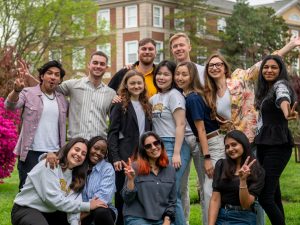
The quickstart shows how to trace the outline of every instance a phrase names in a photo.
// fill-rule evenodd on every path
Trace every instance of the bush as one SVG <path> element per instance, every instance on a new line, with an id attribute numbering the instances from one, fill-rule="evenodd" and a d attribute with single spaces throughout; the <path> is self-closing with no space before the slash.
<path id="1" fill-rule="evenodd" d="M 5 110 L 4 107 L 4 99 L 0 97 L 0 183 L 3 183 L 3 178 L 9 177 L 12 171 L 13 171 L 16 157 L 13 151 L 15 147 L 16 143 L 18 139 L 18 132 L 17 128 L 20 123 L 20 114 L 19 110 L 14 112 Z"/>

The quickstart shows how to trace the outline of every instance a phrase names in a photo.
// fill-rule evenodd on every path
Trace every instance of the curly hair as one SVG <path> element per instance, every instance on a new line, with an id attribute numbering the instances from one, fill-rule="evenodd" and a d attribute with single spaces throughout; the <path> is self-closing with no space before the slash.
<path id="1" fill-rule="evenodd" d="M 231 72 L 229 64 L 221 54 L 217 53 L 213 53 L 213 54 L 209 56 L 205 64 L 205 69 L 204 73 L 205 81 L 204 90 L 204 94 L 207 104 L 211 109 L 211 119 L 215 119 L 217 114 L 216 104 L 217 96 L 217 88 L 216 84 L 214 80 L 209 74 L 208 70 L 208 66 L 210 62 L 213 58 L 217 58 L 221 60 L 223 62 L 225 69 L 225 76 L 226 78 L 230 78 L 231 74 Z"/>
<path id="2" fill-rule="evenodd" d="M 128 92 L 127 84 L 129 79 L 134 76 L 138 76 L 142 78 L 144 84 L 144 88 L 143 92 L 139 95 L 139 101 L 142 106 L 143 109 L 147 118 L 151 118 L 152 112 L 152 107 L 148 100 L 147 92 L 144 75 L 139 72 L 135 70 L 129 70 L 125 75 L 118 90 L 118 95 L 121 97 L 122 101 L 122 108 L 125 114 L 127 112 L 129 104 L 131 100 L 131 95 L 129 91 Z"/>

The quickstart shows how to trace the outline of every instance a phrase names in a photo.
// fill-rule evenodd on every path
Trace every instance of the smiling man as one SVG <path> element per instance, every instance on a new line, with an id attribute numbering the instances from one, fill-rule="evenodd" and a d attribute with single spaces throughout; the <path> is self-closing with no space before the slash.
<path id="1" fill-rule="evenodd" d="M 25 86 L 23 74 L 21 73 L 15 82 L 14 89 L 8 96 L 5 102 L 5 108 L 10 110 L 23 109 L 22 118 L 22 129 L 16 146 L 14 152 L 18 155 L 19 189 L 21 189 L 26 180 L 27 174 L 38 162 L 38 157 L 45 152 L 55 152 L 65 144 L 66 134 L 66 116 L 68 108 L 67 102 L 62 94 L 58 93 L 56 89 L 58 85 L 62 80 L 65 74 L 65 72 L 60 63 L 56 61 L 50 61 L 38 69 L 39 73 L 40 84 L 33 87 L 24 88 Z"/>
<path id="2" fill-rule="evenodd" d="M 107 126 L 106 119 L 109 112 L 112 100 L 116 94 L 114 90 L 110 88 L 101 81 L 105 72 L 106 72 L 108 59 L 107 55 L 100 51 L 97 51 L 92 54 L 88 65 L 89 75 L 80 79 L 73 79 L 65 81 L 58 87 L 58 90 L 65 95 L 70 97 L 69 123 L 68 138 L 81 137 L 88 139 L 95 136 L 99 136 L 107 137 Z"/>
<path id="3" fill-rule="evenodd" d="M 147 89 L 148 93 L 149 98 L 150 97 L 155 94 L 156 94 L 157 91 L 153 83 L 153 74 L 155 69 L 154 60 L 156 56 L 156 43 L 153 39 L 149 38 L 145 38 L 141 40 L 140 39 L 138 46 L 139 46 L 138 51 L 138 57 L 139 61 L 136 62 L 131 66 L 135 69 L 144 75 Z M 117 91 L 120 85 L 123 78 L 128 70 L 127 68 L 122 68 L 124 69 L 119 70 L 112 78 L 108 85 L 110 87 Z"/>

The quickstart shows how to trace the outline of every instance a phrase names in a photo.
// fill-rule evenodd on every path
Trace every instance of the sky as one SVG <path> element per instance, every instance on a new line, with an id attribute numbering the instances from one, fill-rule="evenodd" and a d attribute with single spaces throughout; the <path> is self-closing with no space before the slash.
<path id="1" fill-rule="evenodd" d="M 248 0 L 248 1 L 250 5 L 254 5 L 265 4 L 275 2 L 275 0 Z M 230 0 L 228 1 L 233 1 L 233 2 L 236 0 Z"/>

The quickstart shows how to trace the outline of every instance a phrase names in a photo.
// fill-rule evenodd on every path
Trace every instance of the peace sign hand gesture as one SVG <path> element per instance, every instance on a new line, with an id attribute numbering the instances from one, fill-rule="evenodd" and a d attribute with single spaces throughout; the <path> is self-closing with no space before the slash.
<path id="1" fill-rule="evenodd" d="M 297 120 L 298 118 L 298 111 L 297 113 L 296 109 L 298 102 L 295 102 L 292 107 L 292 109 L 290 108 L 290 104 L 288 104 L 288 114 L 286 119 L 289 120 Z"/>
<path id="2" fill-rule="evenodd" d="M 132 167 L 132 163 L 130 158 L 128 158 L 128 164 L 126 164 L 122 159 L 122 163 L 124 168 L 124 172 L 128 179 L 129 180 L 134 180 L 135 176 L 135 172 L 133 168 Z"/>
<path id="3" fill-rule="evenodd" d="M 238 173 L 240 180 L 246 180 L 247 178 L 251 173 L 250 167 L 255 163 L 256 159 L 254 159 L 250 162 L 249 163 L 250 157 L 251 156 L 248 156 L 244 163 L 238 172 Z"/>
<path id="4" fill-rule="evenodd" d="M 24 75 L 22 73 L 18 73 L 16 80 L 14 82 L 14 91 L 18 93 L 22 91 L 25 86 L 25 84 Z"/>

